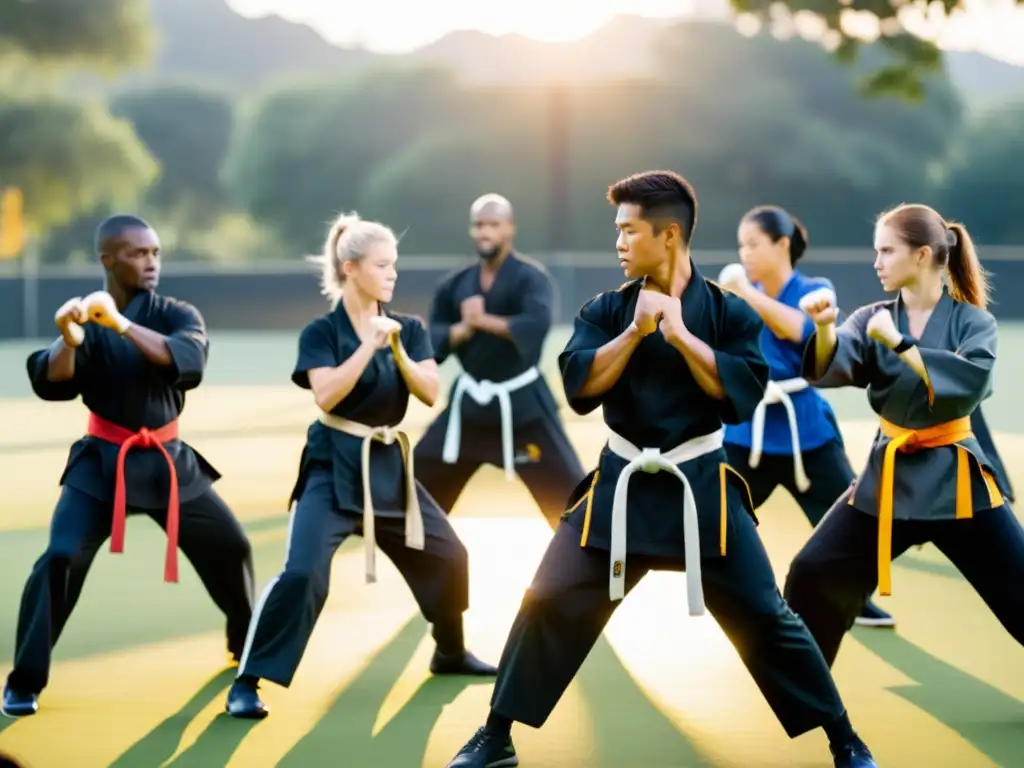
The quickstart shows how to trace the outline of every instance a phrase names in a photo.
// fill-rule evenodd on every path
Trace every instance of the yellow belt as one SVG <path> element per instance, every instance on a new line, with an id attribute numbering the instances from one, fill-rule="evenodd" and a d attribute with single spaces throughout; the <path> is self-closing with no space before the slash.
<path id="1" fill-rule="evenodd" d="M 970 417 L 962 418 L 923 429 L 910 429 L 899 426 L 884 419 L 880 420 L 881 432 L 890 439 L 885 449 L 879 488 L 878 509 L 879 526 L 878 545 L 878 564 L 879 590 L 881 595 L 891 595 L 891 570 L 895 456 L 898 451 L 906 452 L 954 445 L 973 437 Z M 955 512 L 957 520 L 973 517 L 973 505 L 969 459 L 969 451 L 958 446 L 957 482 Z M 994 506 L 1000 506 L 1003 502 L 993 477 L 982 470 Z"/>

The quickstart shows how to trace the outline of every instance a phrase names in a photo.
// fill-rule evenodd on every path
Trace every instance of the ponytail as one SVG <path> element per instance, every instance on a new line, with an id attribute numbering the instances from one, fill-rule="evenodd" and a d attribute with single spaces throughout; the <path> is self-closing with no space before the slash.
<path id="1" fill-rule="evenodd" d="M 947 223 L 949 254 L 947 264 L 951 295 L 956 300 L 971 304 L 982 309 L 987 309 L 990 297 L 990 289 L 987 274 L 981 264 L 972 240 L 965 226 L 959 222 Z"/>

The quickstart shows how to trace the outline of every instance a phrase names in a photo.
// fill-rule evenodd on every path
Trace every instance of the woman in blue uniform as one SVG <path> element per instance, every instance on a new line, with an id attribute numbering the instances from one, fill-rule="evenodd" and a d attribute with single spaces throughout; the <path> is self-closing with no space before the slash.
<path id="1" fill-rule="evenodd" d="M 726 426 L 725 446 L 730 464 L 741 471 L 748 483 L 754 505 L 759 508 L 780 484 L 798 503 L 812 526 L 816 526 L 838 497 L 846 491 L 856 476 L 847 456 L 835 416 L 828 402 L 799 375 L 805 342 L 815 332 L 812 320 L 798 308 L 800 300 L 814 290 L 834 288 L 828 279 L 806 276 L 795 267 L 807 248 L 807 232 L 797 219 L 778 206 L 763 206 L 749 211 L 741 220 L 738 232 L 740 265 L 728 265 L 720 275 L 720 282 L 745 300 L 765 322 L 760 339 L 761 349 L 770 367 L 770 380 L 766 392 L 751 421 Z M 892 617 L 868 600 L 857 618 L 857 623 L 869 626 L 894 626 Z"/>
<path id="2" fill-rule="evenodd" d="M 333 555 L 347 537 L 356 533 L 364 537 L 367 582 L 375 581 L 375 555 L 377 543 L 404 576 L 432 629 L 437 646 L 429 668 L 435 674 L 495 675 L 497 669 L 480 661 L 464 648 L 462 615 L 468 606 L 468 554 L 443 513 L 414 478 L 409 438 L 396 428 L 406 414 L 410 393 L 430 406 L 438 393 L 437 367 L 425 327 L 420 319 L 387 311 L 396 280 L 397 240 L 389 227 L 352 216 L 341 216 L 331 229 L 321 258 L 323 291 L 333 302 L 332 311 L 312 321 L 300 334 L 298 362 L 291 378 L 297 386 L 311 390 L 320 413 L 309 429 L 295 489 L 284 570 L 268 584 L 253 615 L 235 683 L 227 696 L 227 711 L 237 718 L 263 718 L 268 711 L 256 692 L 261 678 L 289 687 L 327 596 Z"/>

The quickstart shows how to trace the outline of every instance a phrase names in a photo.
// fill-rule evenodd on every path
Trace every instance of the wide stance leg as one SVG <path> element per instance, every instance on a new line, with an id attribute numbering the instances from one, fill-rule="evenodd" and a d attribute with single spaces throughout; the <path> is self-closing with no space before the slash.
<path id="1" fill-rule="evenodd" d="M 543 419 L 529 424 L 517 430 L 515 435 L 516 451 L 529 456 L 535 452 L 536 460 L 520 464 L 517 471 L 552 528 L 557 528 L 571 494 L 586 474 L 574 449 L 560 421 L 556 419 Z"/>
<path id="2" fill-rule="evenodd" d="M 936 532 L 932 540 L 972 585 L 1007 630 L 1020 644 L 1024 643 L 1024 531 L 1008 504 L 998 508 L 977 512 L 972 519 L 945 521 L 935 524 Z"/>
<path id="3" fill-rule="evenodd" d="M 267 679 L 286 687 L 290 685 L 328 594 L 332 558 L 337 549 L 354 528 L 354 519 L 336 513 L 332 480 L 329 472 L 312 474 L 289 522 L 286 559 L 283 571 L 268 583 L 256 605 L 239 665 L 239 676 Z"/>
<path id="4" fill-rule="evenodd" d="M 496 674 L 496 668 L 479 660 L 465 649 L 462 615 L 469 605 L 468 553 L 445 515 L 419 486 L 419 496 L 426 536 L 424 550 L 411 549 L 405 545 L 405 518 L 387 518 L 377 519 L 377 544 L 395 565 L 410 587 L 423 615 L 433 626 L 433 635 L 437 645 L 430 667 L 433 674 L 461 674 L 487 676 Z"/>
<path id="5" fill-rule="evenodd" d="M 85 494 L 64 486 L 51 521 L 49 546 L 33 567 L 23 592 L 18 620 L 14 666 L 8 677 L 3 710 L 10 715 L 29 714 L 35 711 L 35 696 L 44 689 L 48 682 L 52 650 L 78 599 L 89 567 L 98 550 L 109 535 L 111 526 L 111 506 Z M 16 701 L 8 705 L 8 699 L 17 699 L 19 694 L 27 700 L 25 711 L 20 711 Z"/>
<path id="6" fill-rule="evenodd" d="M 253 611 L 254 581 L 251 545 L 239 522 L 219 495 L 212 490 L 180 507 L 179 547 L 192 564 L 210 596 L 227 618 L 227 649 L 235 660 L 240 660 Z M 166 526 L 166 512 L 150 512 L 150 516 L 162 527 Z"/>
<path id="7" fill-rule="evenodd" d="M 878 580 L 877 557 L 878 519 L 849 506 L 847 492 L 837 500 L 829 512 L 818 525 L 791 565 L 785 584 L 785 598 L 794 612 L 802 618 L 816 641 L 829 666 L 833 664 L 845 633 L 853 626 L 855 619 L 876 587 Z M 915 527 L 906 525 L 907 521 L 894 521 L 892 559 L 897 558 L 912 545 L 921 542 L 914 538 Z"/>
<path id="8" fill-rule="evenodd" d="M 457 461 L 451 464 L 444 462 L 442 458 L 444 439 L 447 428 L 449 411 L 447 407 L 428 428 L 414 449 L 414 462 L 416 479 L 426 490 L 445 514 L 450 514 L 465 487 L 482 463 L 477 454 L 468 449 L 473 445 L 469 429 L 464 423 L 462 430 L 462 444 Z"/>
<path id="9" fill-rule="evenodd" d="M 788 735 L 794 737 L 837 720 L 844 714 L 844 708 L 825 660 L 807 628 L 783 600 L 776 583 L 769 559 L 751 518 L 745 514 L 737 514 L 727 556 L 705 560 L 702 564 L 706 605 L 732 643 Z"/>

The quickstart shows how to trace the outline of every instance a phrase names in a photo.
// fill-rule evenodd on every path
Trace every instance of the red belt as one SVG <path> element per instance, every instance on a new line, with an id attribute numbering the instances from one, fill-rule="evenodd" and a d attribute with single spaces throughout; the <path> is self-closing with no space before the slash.
<path id="1" fill-rule="evenodd" d="M 144 428 L 135 433 L 91 413 L 88 424 L 88 435 L 120 446 L 117 461 L 111 535 L 111 551 L 118 554 L 124 551 L 127 508 L 124 465 L 127 453 L 134 447 L 158 449 L 167 461 L 170 479 L 166 529 L 168 539 L 165 561 L 165 582 L 178 582 L 178 570 L 177 555 L 179 531 L 179 490 L 175 463 L 162 444 L 178 439 L 178 424 L 176 420 L 156 430 Z"/>

